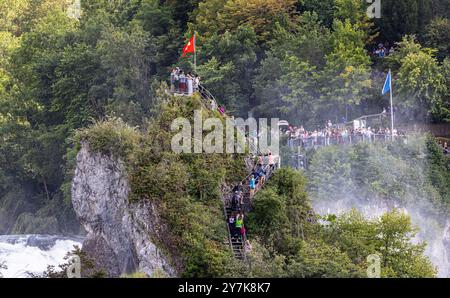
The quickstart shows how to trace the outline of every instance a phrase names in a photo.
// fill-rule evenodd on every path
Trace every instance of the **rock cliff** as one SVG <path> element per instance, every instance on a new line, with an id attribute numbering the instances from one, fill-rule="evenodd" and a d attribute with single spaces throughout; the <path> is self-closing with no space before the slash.
<path id="1" fill-rule="evenodd" d="M 97 266 L 105 271 L 110 277 L 115 277 L 125 273 L 130 273 L 138 271 L 143 272 L 150 276 L 158 275 L 177 276 L 176 269 L 170 264 L 170 260 L 157 245 L 158 241 L 163 233 L 157 206 L 150 201 L 142 201 L 138 203 L 129 202 L 128 197 L 130 190 L 126 170 L 122 161 L 113 157 L 91 152 L 87 143 L 82 143 L 81 149 L 78 153 L 76 168 L 72 184 L 72 200 L 75 211 L 82 225 L 88 233 L 83 245 L 83 249 L 95 262 Z"/>

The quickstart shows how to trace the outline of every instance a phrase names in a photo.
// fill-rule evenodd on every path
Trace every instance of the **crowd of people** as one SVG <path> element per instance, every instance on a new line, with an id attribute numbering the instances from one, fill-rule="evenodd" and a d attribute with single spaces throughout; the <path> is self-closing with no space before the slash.
<path id="1" fill-rule="evenodd" d="M 178 67 L 172 69 L 170 76 L 170 86 L 172 94 L 179 94 L 191 96 L 195 91 L 200 91 L 200 77 L 197 75 L 190 72 L 185 73 L 183 70 Z M 218 106 L 214 99 L 210 99 L 208 103 L 210 110 L 217 110 L 220 114 L 225 115 L 225 106 Z"/>
<path id="2" fill-rule="evenodd" d="M 190 72 L 185 73 L 183 70 L 178 67 L 171 70 L 170 78 L 171 92 L 174 93 L 192 95 L 194 91 L 198 89 L 200 82 L 200 77 L 197 75 Z"/>
<path id="3" fill-rule="evenodd" d="M 387 42 L 385 43 L 379 43 L 377 47 L 373 50 L 372 55 L 377 57 L 380 58 L 384 58 L 389 55 L 393 53 L 395 49 L 394 48 L 393 46 L 389 46 L 389 43 Z"/>
<path id="4" fill-rule="evenodd" d="M 369 142 L 378 141 L 376 140 L 384 141 L 393 135 L 395 137 L 401 137 L 405 136 L 405 132 L 396 130 L 395 127 L 392 132 L 389 128 L 380 128 L 376 129 L 369 127 L 364 127 L 354 128 L 333 126 L 329 120 L 325 128 L 312 131 L 305 130 L 303 126 L 295 127 L 290 126 L 286 132 L 288 136 L 288 146 L 291 148 L 299 146 L 303 147 L 326 146 L 330 145 L 349 144 L 364 141 Z"/>
<path id="5" fill-rule="evenodd" d="M 249 176 L 233 188 L 233 194 L 231 198 L 231 213 L 228 219 L 228 222 L 231 238 L 241 241 L 244 245 L 244 250 L 246 253 L 251 251 L 251 245 L 246 236 L 246 230 L 244 220 L 245 205 L 248 203 L 244 201 L 244 195 L 246 188 L 248 189 L 249 199 L 248 205 L 251 206 L 253 198 L 256 192 L 263 187 L 267 176 L 275 169 L 275 160 L 273 154 L 269 151 L 265 156 L 261 154 L 256 157 L 256 164 Z M 267 157 L 267 163 L 264 162 L 264 157 Z"/>

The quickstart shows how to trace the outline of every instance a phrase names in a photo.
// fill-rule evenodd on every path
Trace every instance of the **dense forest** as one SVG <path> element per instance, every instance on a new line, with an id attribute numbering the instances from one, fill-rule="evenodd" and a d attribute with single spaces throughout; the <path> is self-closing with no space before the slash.
<path id="1" fill-rule="evenodd" d="M 73 16 L 73 0 L 0 0 L 0 234 L 21 233 L 53 233 L 76 234 L 81 231 L 71 206 L 70 185 L 80 136 L 87 138 L 97 131 L 114 136 L 114 131 L 124 129 L 127 143 L 122 153 L 144 150 L 133 143 L 150 144 L 163 135 L 141 135 L 165 115 L 178 115 L 170 110 L 162 95 L 172 67 L 179 66 L 186 70 L 194 70 L 192 57 L 181 57 L 181 48 L 193 34 L 197 33 L 197 70 L 202 82 L 232 114 L 238 116 L 277 117 L 307 128 L 317 128 L 330 119 L 334 122 L 380 112 L 389 105 L 389 98 L 380 93 L 388 69 L 392 69 L 396 119 L 403 123 L 442 123 L 450 121 L 450 0 L 382 0 L 381 19 L 369 19 L 366 14 L 367 2 L 359 0 L 99 0 L 81 0 L 81 15 Z M 435 271 L 422 255 L 423 246 L 410 244 L 414 231 L 408 218 L 395 212 L 386 214 L 377 222 L 366 219 L 356 212 L 329 219 L 329 226 L 315 225 L 298 215 L 310 209 L 303 174 L 282 169 L 255 202 L 255 212 L 250 219 L 250 228 L 256 236 L 254 265 L 251 270 L 229 262 L 231 257 L 218 246 L 219 240 L 201 230 L 194 231 L 201 240 L 178 238 L 184 232 L 179 230 L 168 247 L 186 244 L 181 257 L 190 256 L 182 265 L 186 276 L 226 276 L 229 271 L 258 276 L 361 276 L 365 261 L 360 257 L 376 251 L 386 255 L 386 276 L 433 276 Z M 240 174 L 234 159 L 218 161 L 195 158 L 169 156 L 173 165 L 197 170 L 198 180 L 210 188 L 200 191 L 192 178 L 176 177 L 186 184 L 186 196 L 170 203 L 167 210 L 176 210 L 176 204 L 188 204 L 196 217 L 205 192 L 217 198 L 218 182 L 230 173 Z M 447 206 L 448 192 L 448 179 L 441 177 L 449 168 L 442 155 L 430 155 L 435 166 L 422 184 L 433 189 L 434 200 L 439 204 Z M 163 192 L 154 176 L 141 177 L 133 172 L 134 191 L 147 194 Z M 362 241 L 380 233 L 390 238 L 389 232 L 403 236 L 391 244 L 403 248 L 405 255 L 389 255 L 396 247 L 382 248 L 382 240 Z M 139 169 L 148 167 L 156 152 L 139 152 L 139 156 L 149 159 L 131 161 Z M 384 59 L 373 54 L 380 43 L 393 49 Z M 147 168 L 142 174 L 157 170 L 181 173 L 192 170 L 166 169 L 161 165 L 158 169 Z M 206 174 L 211 163 L 223 169 L 211 177 Z M 183 226 L 178 215 L 167 213 L 175 227 Z M 219 215 L 211 211 L 204 220 L 217 223 Z M 346 232 L 362 226 L 355 238 Z M 189 202 L 188 196 L 201 198 L 200 203 Z M 274 223 L 266 219 L 267 212 L 273 212 Z M 326 258 L 329 254 L 335 256 L 331 266 Z M 98 123 L 88 130 L 82 130 L 93 123 Z M 280 183 L 281 177 L 290 183 Z M 415 266 L 400 267 L 408 263 Z"/>

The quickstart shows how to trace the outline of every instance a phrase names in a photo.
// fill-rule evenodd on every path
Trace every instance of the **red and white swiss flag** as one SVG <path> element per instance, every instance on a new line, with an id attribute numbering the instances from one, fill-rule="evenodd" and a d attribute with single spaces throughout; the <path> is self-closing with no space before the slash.
<path id="1" fill-rule="evenodd" d="M 183 57 L 185 57 L 187 53 L 194 53 L 195 51 L 195 35 L 191 37 L 189 41 L 183 48 L 182 58 Z"/>

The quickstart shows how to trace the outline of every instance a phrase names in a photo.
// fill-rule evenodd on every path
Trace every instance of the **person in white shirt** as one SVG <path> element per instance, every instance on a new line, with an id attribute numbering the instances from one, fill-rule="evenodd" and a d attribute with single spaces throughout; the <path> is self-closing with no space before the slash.
<path id="1" fill-rule="evenodd" d="M 187 92 L 188 96 L 191 96 L 193 93 L 193 78 L 191 73 L 188 73 L 187 76 Z"/>

